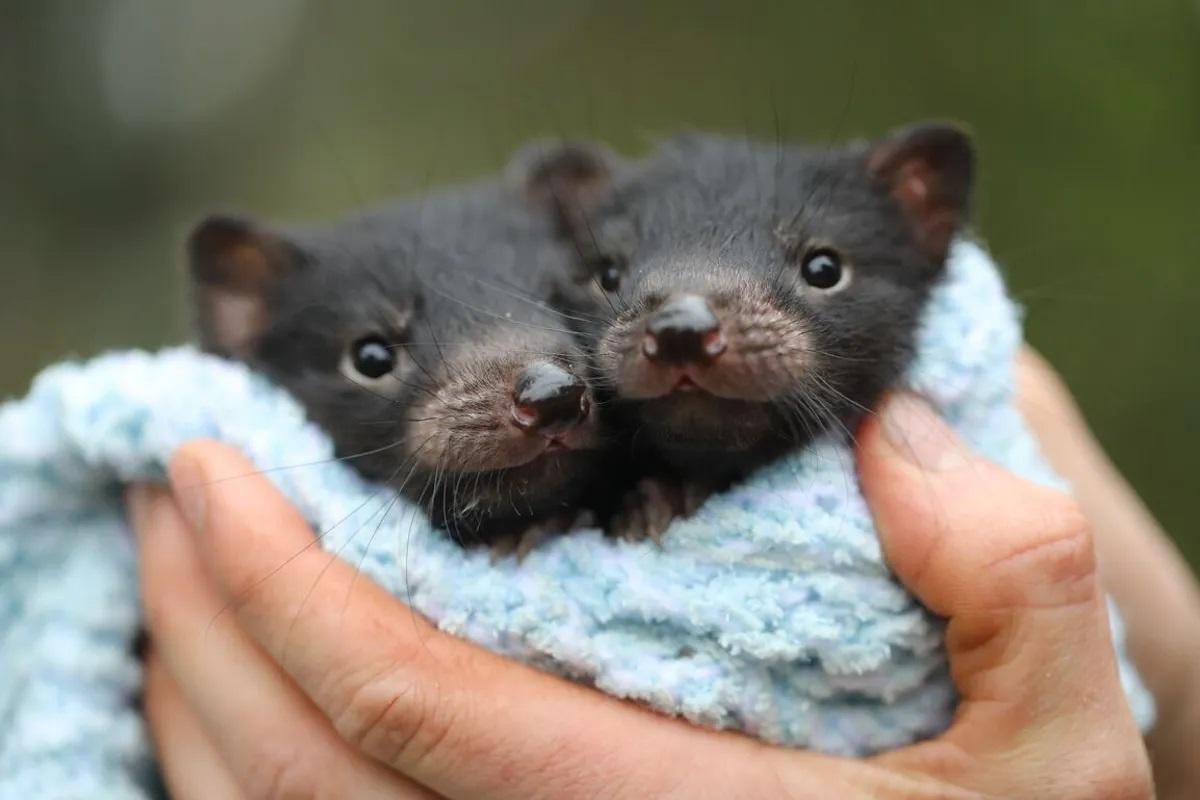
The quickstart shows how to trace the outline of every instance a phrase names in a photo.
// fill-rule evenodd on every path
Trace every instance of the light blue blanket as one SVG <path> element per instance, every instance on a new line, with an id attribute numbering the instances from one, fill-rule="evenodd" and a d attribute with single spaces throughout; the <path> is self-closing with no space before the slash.
<path id="1" fill-rule="evenodd" d="M 130 648 L 139 622 L 133 553 L 119 502 L 121 483 L 160 476 L 169 454 L 183 441 L 208 436 L 240 447 L 268 473 L 319 530 L 332 529 L 322 542 L 443 627 L 486 647 L 707 725 L 739 729 L 776 742 L 847 754 L 871 753 L 935 734 L 947 725 L 954 702 L 940 647 L 941 629 L 889 575 L 855 481 L 851 453 L 841 444 L 826 441 L 768 467 L 669 530 L 664 546 L 613 542 L 592 531 L 548 541 L 525 560 L 491 565 L 483 552 L 464 552 L 430 527 L 412 507 L 330 459 L 330 443 L 288 396 L 239 366 L 181 348 L 154 354 L 131 352 L 46 369 L 25 399 L 0 407 L 0 798 L 142 798 L 154 793 L 153 766 L 145 733 L 134 705 L 141 674 Z M 958 244 L 945 282 L 930 302 L 910 382 L 929 397 L 974 447 L 1030 479 L 1055 484 L 1013 407 L 1011 360 L 1020 338 L 1019 317 L 987 255 L 974 244 Z M 1131 670 L 1122 664 L 1125 689 L 1141 725 L 1150 724 L 1153 704 Z"/>

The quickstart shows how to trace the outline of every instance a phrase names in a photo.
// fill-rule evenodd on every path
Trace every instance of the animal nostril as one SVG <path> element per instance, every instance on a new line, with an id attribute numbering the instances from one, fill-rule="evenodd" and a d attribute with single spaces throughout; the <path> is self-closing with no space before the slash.
<path id="1" fill-rule="evenodd" d="M 512 417 L 517 426 L 526 429 L 534 428 L 538 424 L 539 416 L 536 408 L 527 405 L 513 404 L 512 411 Z"/>
<path id="2" fill-rule="evenodd" d="M 513 390 L 512 419 L 518 427 L 548 435 L 554 435 L 585 420 L 590 411 L 590 404 L 587 394 L 587 386 L 579 377 L 551 362 L 538 361 L 527 366 L 518 377 Z"/>
<path id="3" fill-rule="evenodd" d="M 719 320 L 705 299 L 698 295 L 686 294 L 672 297 L 647 320 L 645 336 L 642 343 L 642 351 L 647 358 L 668 363 L 693 363 L 711 361 L 726 350 L 726 342 L 722 333 Z"/>

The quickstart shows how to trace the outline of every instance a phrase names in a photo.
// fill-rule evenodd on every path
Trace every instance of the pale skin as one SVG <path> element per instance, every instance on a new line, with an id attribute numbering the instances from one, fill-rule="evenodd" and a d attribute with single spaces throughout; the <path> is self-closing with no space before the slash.
<path id="1" fill-rule="evenodd" d="M 1152 797 L 1148 758 L 1117 682 L 1100 582 L 1116 597 L 1132 625 L 1131 652 L 1157 696 L 1172 700 L 1150 745 L 1162 798 L 1193 797 L 1200 782 L 1189 754 L 1200 731 L 1200 681 L 1192 671 L 1200 635 L 1200 597 L 1186 566 L 1094 444 L 1054 374 L 1031 354 L 1020 358 L 1022 403 L 1051 460 L 1075 483 L 1078 500 L 1025 482 L 971 453 L 916 397 L 895 396 L 859 431 L 859 476 L 893 570 L 924 603 L 949 620 L 947 648 L 962 703 L 952 727 L 935 740 L 860 762 L 772 747 L 738 735 L 704 730 L 511 662 L 438 631 L 345 564 L 312 546 L 313 532 L 262 476 L 212 482 L 253 471 L 241 455 L 214 443 L 187 444 L 170 463 L 171 490 L 139 486 L 128 498 L 140 549 L 141 579 L 152 646 L 147 664 L 146 711 L 167 783 L 176 798 L 382 797 L 511 798 L 1053 798 L 1057 800 Z"/>

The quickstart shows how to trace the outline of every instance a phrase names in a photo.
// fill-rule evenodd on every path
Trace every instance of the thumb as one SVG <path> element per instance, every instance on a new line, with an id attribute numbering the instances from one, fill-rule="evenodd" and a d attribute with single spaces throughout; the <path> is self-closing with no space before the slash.
<path id="1" fill-rule="evenodd" d="M 1080 779 L 1079 769 L 1094 772 L 1093 797 L 1136 797 L 1147 781 L 1144 751 L 1119 683 L 1088 522 L 1070 496 L 1028 482 L 973 454 L 924 402 L 906 394 L 891 398 L 861 430 L 858 458 L 861 485 L 875 520 L 886 557 L 898 577 L 931 611 L 947 619 L 946 648 L 960 704 L 953 726 L 939 740 L 892 754 L 889 758 L 938 773 L 962 771 L 969 774 L 947 775 L 977 789 L 1006 795 L 1013 787 L 1003 785 L 1015 759 L 1020 759 L 1023 797 L 1051 797 L 1060 781 Z M 1046 791 L 1029 793 L 1035 784 Z"/>

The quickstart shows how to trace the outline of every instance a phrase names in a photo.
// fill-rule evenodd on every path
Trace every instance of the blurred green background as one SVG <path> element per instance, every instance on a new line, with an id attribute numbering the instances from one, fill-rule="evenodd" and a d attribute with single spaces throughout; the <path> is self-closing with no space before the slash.
<path id="1" fill-rule="evenodd" d="M 952 117 L 973 126 L 982 156 L 977 223 L 1029 311 L 1029 338 L 1062 370 L 1107 449 L 1196 565 L 1200 563 L 1200 536 L 1194 523 L 1200 426 L 1194 421 L 1200 382 L 1200 3 L 1167 0 L 979 3 L 680 2 L 326 3 L 277 0 L 149 3 L 2 0 L 0 21 L 0 396 L 22 393 L 37 368 L 62 357 L 133 345 L 154 346 L 186 337 L 178 246 L 190 223 L 208 210 L 233 208 L 280 219 L 326 218 L 391 195 L 497 170 L 520 142 L 537 135 L 579 135 L 603 139 L 629 154 L 643 151 L 659 136 L 688 127 L 820 141 L 875 134 L 917 117 Z"/>

